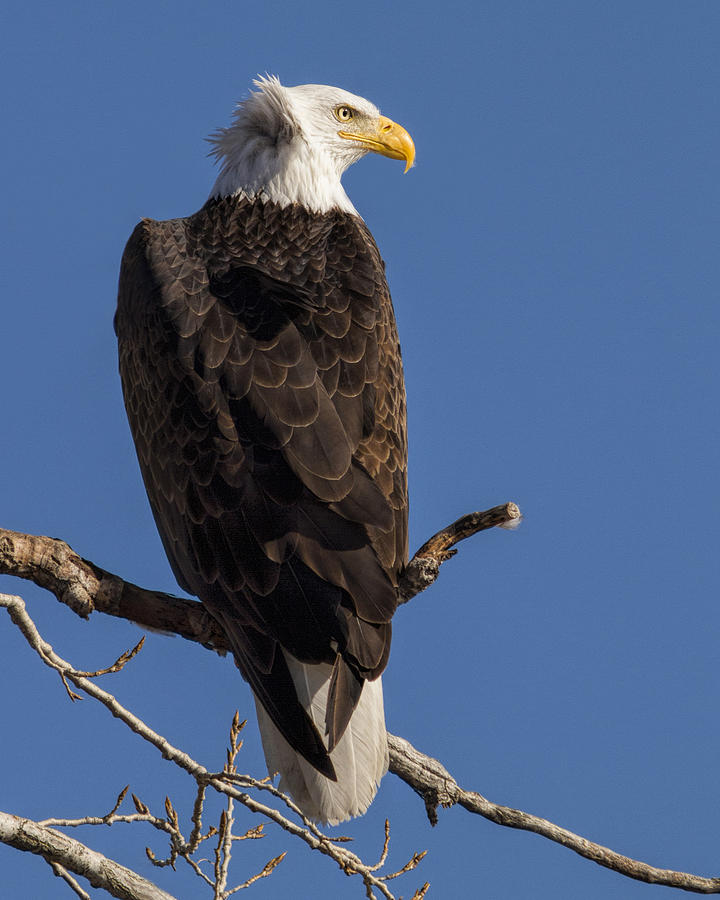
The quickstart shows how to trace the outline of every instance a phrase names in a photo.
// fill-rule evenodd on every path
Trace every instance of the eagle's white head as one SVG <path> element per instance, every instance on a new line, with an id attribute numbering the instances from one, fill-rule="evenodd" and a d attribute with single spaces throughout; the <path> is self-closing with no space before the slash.
<path id="1" fill-rule="evenodd" d="M 212 153 L 221 164 L 221 170 L 211 193 L 212 198 L 236 195 L 272 200 L 283 206 L 298 203 L 315 212 L 326 212 L 335 208 L 351 213 L 356 213 L 341 184 L 341 175 L 350 165 L 370 151 L 405 161 L 407 170 L 412 166 L 415 153 L 413 142 L 406 130 L 381 114 L 369 101 L 338 88 L 320 85 L 283 86 L 276 77 L 267 76 L 253 82 L 257 89 L 235 111 L 233 124 L 211 136 Z"/>

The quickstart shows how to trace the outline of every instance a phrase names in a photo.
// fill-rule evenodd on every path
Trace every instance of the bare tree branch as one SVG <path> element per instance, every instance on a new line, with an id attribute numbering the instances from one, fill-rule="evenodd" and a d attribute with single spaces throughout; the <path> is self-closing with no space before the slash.
<path id="1" fill-rule="evenodd" d="M 720 893 L 720 878 L 706 878 L 692 874 L 657 868 L 620 854 L 606 847 L 588 840 L 547 820 L 519 810 L 493 803 L 478 793 L 461 788 L 443 765 L 438 761 L 418 751 L 405 739 L 388 734 L 390 753 L 390 770 L 413 788 L 424 799 L 431 824 L 437 824 L 437 806 L 449 807 L 456 804 L 499 825 L 533 832 L 560 844 L 584 857 L 625 876 L 648 883 L 658 884 L 698 893 Z"/>
<path id="2" fill-rule="evenodd" d="M 10 617 L 45 664 L 57 671 L 63 679 L 73 683 L 77 688 L 97 700 L 134 732 L 157 748 L 164 757 L 192 776 L 198 786 L 207 786 L 244 806 L 252 812 L 270 819 L 290 834 L 301 839 L 311 848 L 333 859 L 344 873 L 359 875 L 365 885 L 368 898 L 375 898 L 374 888 L 388 900 L 396 900 L 385 884 L 383 877 L 375 874 L 375 867 L 367 865 L 355 854 L 339 844 L 337 840 L 325 834 L 301 812 L 291 799 L 265 781 L 259 781 L 248 775 L 237 775 L 228 770 L 218 773 L 212 773 L 151 728 L 117 701 L 113 695 L 103 690 L 92 680 L 82 675 L 69 663 L 57 655 L 50 644 L 43 640 L 20 597 L 0 594 L 0 607 L 6 608 Z M 240 790 L 234 783 L 240 783 L 243 787 L 269 792 L 282 801 L 302 821 L 300 825 L 283 815 L 276 809 L 258 801 L 245 790 Z M 176 816 L 171 804 L 167 800 L 166 812 L 174 830 L 178 831 Z M 269 861 L 258 877 L 265 877 L 281 861 L 279 857 Z M 416 866 L 421 857 L 417 853 L 403 869 L 408 871 Z M 146 806 L 135 799 L 136 809 L 142 814 L 150 813 Z M 129 894 L 130 900 L 146 900 L 143 896 L 136 898 Z M 423 894 L 416 892 L 417 898 Z"/>
<path id="3" fill-rule="evenodd" d="M 455 545 L 481 531 L 496 527 L 515 528 L 520 522 L 522 517 L 518 506 L 512 501 L 485 511 L 467 514 L 434 535 L 422 545 L 414 555 L 403 573 L 399 586 L 400 603 L 405 603 L 432 584 L 438 578 L 440 565 L 457 553 Z"/>
<path id="4" fill-rule="evenodd" d="M 134 621 L 152 629 L 175 633 L 221 653 L 228 650 L 226 639 L 198 602 L 139 588 L 79 557 L 65 542 L 0 529 L 0 572 L 26 578 L 47 589 L 85 618 L 94 609 Z M 419 752 L 402 738 L 389 734 L 390 770 L 414 789 L 423 799 L 431 822 L 437 823 L 437 807 L 458 805 L 499 825 L 531 831 L 563 845 L 586 858 L 630 878 L 699 893 L 720 893 L 720 878 L 709 878 L 655 867 L 626 857 L 539 817 L 491 802 L 478 793 L 461 788 L 441 763 Z M 209 786 L 263 814 L 316 849 L 333 857 L 342 866 L 361 875 L 369 891 L 373 885 L 387 897 L 392 897 L 383 883 L 389 876 L 375 877 L 372 869 L 329 839 L 302 815 L 292 802 L 270 784 L 226 773 L 211 774 L 135 718 L 110 695 L 106 694 L 58 658 L 45 652 L 38 634 L 34 645 L 45 661 L 69 680 L 104 703 L 110 711 L 194 777 L 202 787 Z M 400 583 L 401 602 L 406 602 L 437 579 L 440 565 L 456 553 L 455 544 L 482 530 L 497 526 L 512 527 L 522 518 L 516 504 L 508 503 L 488 510 L 464 516 L 426 541 L 407 566 Z M 282 799 L 303 821 L 304 828 L 233 787 L 230 782 L 265 790 Z M 17 625 L 17 608 L 5 603 Z M 424 896 L 425 886 L 415 896 Z"/>
<path id="5" fill-rule="evenodd" d="M 126 581 L 83 559 L 62 540 L 25 534 L 0 528 L 0 573 L 20 577 L 48 590 L 59 600 L 83 618 L 87 618 L 95 610 L 134 622 L 151 630 L 176 634 L 222 653 L 229 649 L 225 636 L 200 603 L 160 592 L 146 590 Z"/>
<path id="6" fill-rule="evenodd" d="M 102 888 L 114 897 L 124 900 L 176 900 L 173 896 L 162 890 L 133 871 L 97 852 L 91 850 L 81 843 L 53 829 L 41 825 L 31 820 L 0 811 L 0 841 L 21 850 L 28 851 L 43 857 L 50 863 L 54 863 L 88 880 L 92 886 Z"/>

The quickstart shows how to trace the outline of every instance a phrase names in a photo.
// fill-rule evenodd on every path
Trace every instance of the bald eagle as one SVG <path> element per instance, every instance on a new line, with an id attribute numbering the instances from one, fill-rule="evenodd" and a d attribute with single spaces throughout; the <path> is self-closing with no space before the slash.
<path id="1" fill-rule="evenodd" d="M 207 203 L 192 216 L 167 221 L 141 220 L 130 237 L 122 259 L 115 324 L 125 405 L 148 497 L 170 563 L 181 588 L 198 597 L 226 634 L 237 666 L 254 693 L 267 766 L 310 819 L 334 824 L 366 811 L 389 764 L 380 677 L 388 661 L 399 574 L 407 559 L 407 508 L 405 392 L 395 320 L 381 257 L 371 234 L 340 185 L 344 170 L 370 151 L 413 165 L 414 145 L 408 133 L 364 99 L 337 88 L 315 85 L 288 87 L 267 76 L 236 110 L 232 124 L 210 138 L 221 169 Z"/>

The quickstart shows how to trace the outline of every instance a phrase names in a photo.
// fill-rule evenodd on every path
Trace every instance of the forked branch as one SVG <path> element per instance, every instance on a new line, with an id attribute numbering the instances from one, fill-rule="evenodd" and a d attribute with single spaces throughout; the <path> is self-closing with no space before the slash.
<path id="1" fill-rule="evenodd" d="M 48 590 L 80 616 L 87 619 L 94 610 L 131 621 L 154 630 L 176 634 L 222 653 L 230 650 L 225 635 L 199 602 L 145 589 L 126 581 L 79 556 L 64 541 L 0 529 L 0 573 L 20 577 Z M 419 549 L 404 571 L 399 588 L 401 602 L 406 602 L 433 583 L 438 576 L 440 565 L 457 551 L 453 549 L 458 542 L 480 531 L 496 526 L 511 526 L 520 522 L 520 512 L 515 503 L 507 503 L 486 511 L 469 514 L 436 534 Z"/>

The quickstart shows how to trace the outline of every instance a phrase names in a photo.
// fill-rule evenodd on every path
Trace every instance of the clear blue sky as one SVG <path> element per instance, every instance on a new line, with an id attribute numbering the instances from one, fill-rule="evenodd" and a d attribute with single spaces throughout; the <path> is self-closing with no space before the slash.
<path id="1" fill-rule="evenodd" d="M 62 537 L 88 559 L 150 588 L 176 590 L 147 506 L 121 402 L 112 324 L 119 259 L 136 220 L 186 215 L 202 205 L 215 176 L 203 138 L 228 118 L 257 72 L 277 73 L 285 83 L 332 83 L 368 97 L 414 134 L 418 165 L 403 178 L 399 162 L 367 158 L 347 174 L 346 185 L 387 259 L 404 354 L 410 415 L 411 549 L 462 513 L 514 499 L 527 517 L 518 532 L 489 532 L 464 545 L 433 588 L 399 612 L 385 688 L 388 728 L 440 759 L 464 785 L 659 866 L 717 875 L 720 834 L 720 611 L 718 427 L 720 256 L 720 3 L 694 0 L 577 0 L 410 3 L 74 2 L 9 1 L 0 21 L 0 76 L 4 87 L 2 165 L 2 526 Z M 192 801 L 181 778 L 89 699 L 71 706 L 58 679 L 37 661 L 8 621 L 0 621 L 1 809 L 30 816 L 104 814 L 125 783 L 158 811 L 167 791 L 184 812 Z M 668 889 L 631 883 L 535 836 L 504 830 L 458 810 L 443 811 L 431 830 L 418 797 L 390 775 L 367 818 L 344 829 L 367 858 L 380 850 L 383 818 L 392 822 L 391 862 L 401 865 L 416 848 L 430 851 L 420 869 L 395 887 L 407 897 L 427 878 L 436 898 L 667 898 Z M 206 765 L 219 767 L 233 710 L 254 718 L 249 692 L 231 663 L 178 639 L 151 635 L 140 658 L 107 685 L 127 705 Z M 20 593 L 55 650 L 85 670 L 107 665 L 139 638 L 137 627 L 98 616 L 84 623 L 46 593 L 4 578 L 0 589 Z M 277 874 L 252 889 L 256 897 L 362 898 L 362 886 L 280 834 L 236 853 L 238 877 L 285 847 L 290 851 Z M 86 834 L 87 841 L 184 898 L 205 896 L 190 874 L 148 870 L 143 846 L 164 850 L 160 838 L 119 828 Z M 42 861 L 0 847 L 0 893 L 5 900 L 71 896 Z M 248 728 L 241 766 L 263 771 L 255 721 Z"/>

